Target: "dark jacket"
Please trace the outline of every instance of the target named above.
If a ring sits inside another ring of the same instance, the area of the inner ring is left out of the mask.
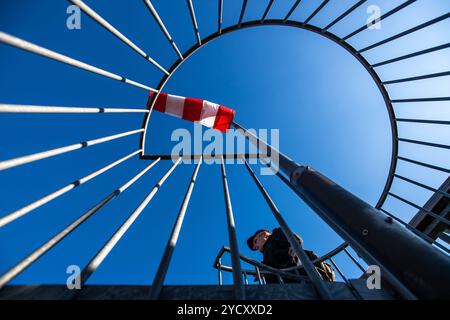
[[[292,257],[289,253],[290,245],[281,228],[275,228],[264,244],[263,249],[263,259],[262,263],[277,269],[281,269],[291,267],[297,265],[297,257]],[[278,277],[275,275],[269,274],[264,276],[267,283],[279,283]],[[310,259],[313,260],[319,257],[311,251],[305,250]],[[296,280],[286,278],[282,278],[283,282],[287,283],[292,282],[300,282]],[[299,236],[294,233],[294,235],[302,246],[303,240]],[[303,269],[298,272],[297,274],[307,276]],[[295,274],[295,270],[291,272]]]

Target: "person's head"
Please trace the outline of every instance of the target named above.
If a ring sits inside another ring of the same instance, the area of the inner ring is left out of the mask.
[[[248,238],[247,243],[248,247],[252,250],[254,251],[258,250],[258,251],[262,252],[264,245],[271,234],[270,230],[265,229],[261,229],[257,231],[252,235],[252,236]]]

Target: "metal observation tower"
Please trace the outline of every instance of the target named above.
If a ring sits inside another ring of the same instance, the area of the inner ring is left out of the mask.
[[[164,17],[160,16],[150,0],[143,0],[143,10],[148,10],[179,57],[167,71],[100,15],[80,0],[69,0],[88,16],[161,71],[161,81],[153,88],[34,43],[0,31],[0,43],[10,46],[149,91],[160,92],[172,75],[191,55],[209,42],[240,29],[275,25],[307,30],[322,36],[342,47],[364,67],[378,87],[389,115],[393,149],[388,177],[378,203],[373,207],[327,178],[306,164],[299,164],[280,151],[267,146],[267,153],[214,155],[221,160],[222,181],[229,239],[229,245],[222,248],[213,264],[218,271],[218,284],[209,286],[165,286],[164,281],[203,158],[201,154],[180,156],[117,230],[111,230],[111,236],[80,273],[81,289],[69,290],[65,285],[19,286],[9,285],[10,281],[39,259],[88,219],[124,192],[135,182],[160,162],[172,160],[169,154],[150,155],[145,153],[145,138],[153,106],[157,95],[153,95],[150,109],[87,108],[0,104],[0,113],[80,114],[84,113],[125,113],[143,113],[143,126],[134,130],[92,139],[11,159],[0,159],[1,171],[89,147],[139,133],[141,141],[136,151],[89,174],[15,211],[1,214],[0,227],[5,228],[16,220],[133,157],[149,162],[148,166],[115,190],[105,190],[106,197],[59,232],[48,237],[48,241],[29,249],[31,253],[0,276],[0,299],[257,299],[425,299],[450,298],[449,218],[450,178],[446,179],[440,187],[433,187],[397,172],[397,162],[404,162],[429,169],[429,174],[450,174],[450,168],[408,157],[399,153],[399,144],[412,144],[447,150],[450,146],[431,142],[407,139],[398,135],[397,124],[422,124],[425,131],[434,126],[449,126],[450,121],[441,119],[397,118],[394,107],[399,104],[424,104],[428,102],[450,103],[450,87],[447,96],[431,96],[394,100],[390,98],[389,85],[399,83],[409,84],[421,80],[450,76],[450,70],[399,79],[381,79],[376,68],[394,66],[399,62],[449,49],[450,43],[445,43],[371,64],[365,56],[371,50],[416,34],[450,18],[447,12],[363,48],[355,48],[347,41],[358,34],[370,37],[370,32],[364,32],[371,24],[364,25],[342,38],[332,33],[332,27],[351,17],[353,12],[368,2],[364,0],[357,1],[338,16],[329,18],[329,24],[322,28],[313,24],[314,17],[333,0],[317,1],[317,8],[303,21],[290,20],[295,10],[302,10],[302,0],[295,1],[288,12],[276,19],[269,19],[268,15],[275,1],[269,0],[261,19],[250,21],[244,19],[248,0],[242,0],[241,12],[236,12],[236,25],[222,28],[222,16],[227,1],[217,0],[217,31],[203,38],[192,1],[188,0],[186,8],[192,19],[192,26],[197,41],[184,54],[180,51],[164,24]],[[172,173],[181,163],[182,158],[196,158],[198,162],[187,186],[184,199],[180,199],[180,209],[151,286],[138,286],[84,285],[146,207]],[[280,270],[269,267],[240,254],[235,232],[233,210],[224,161],[228,157],[244,159],[244,164],[302,263],[296,267]],[[286,192],[293,192],[314,210],[345,242],[315,261],[310,261],[301,246],[294,239],[292,231],[268,193],[247,161],[250,157],[259,157],[263,160],[275,156],[279,157],[279,171],[273,179],[280,179],[286,184]],[[425,205],[419,205],[416,200],[393,192],[390,187],[396,179],[430,191],[434,194]],[[392,197],[419,211],[412,221],[403,221],[393,212],[388,212],[384,206],[387,197]],[[359,258],[380,268],[383,286],[381,290],[370,290],[366,284],[367,273],[359,262]],[[336,255],[347,255],[361,271],[361,277],[349,280],[335,261]],[[343,281],[325,282],[313,266],[319,261],[328,261]],[[382,15],[373,24],[393,17],[420,0],[408,0]],[[232,272],[234,285],[222,285],[222,272]],[[268,274],[276,274],[280,280],[280,284],[266,284],[263,276]],[[259,284],[248,285],[247,276],[259,275]],[[221,257],[226,254],[231,254],[231,266],[223,265]],[[303,279],[300,283],[283,283],[282,278]],[[256,143],[258,138],[247,132],[245,137]],[[241,267],[243,261],[254,268],[248,270]],[[307,276],[289,271],[303,269]],[[353,256],[348,247],[353,249],[359,257]],[[245,129],[235,122],[234,128]]]

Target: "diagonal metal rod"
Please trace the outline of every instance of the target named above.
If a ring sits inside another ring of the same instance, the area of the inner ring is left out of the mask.
[[[401,160],[415,164],[421,166],[430,168],[436,170],[444,172],[450,174],[450,169],[445,168],[429,164],[411,159],[405,157],[399,156],[396,157],[400,160]]]
[[[240,257],[237,239],[236,236],[235,224],[234,219],[229,191],[227,180],[226,171],[223,157],[221,157],[221,165],[222,179],[224,194],[225,205],[226,207],[227,223],[229,240],[231,252],[231,256],[233,271],[233,279],[235,299],[240,300],[245,299],[245,292],[243,286],[241,274],[241,270]]]
[[[320,297],[324,299],[331,300],[332,298],[330,291],[324,282],[313,264],[305,252],[301,244],[296,239],[292,231],[284,219],[279,210],[262,184],[259,180],[254,172],[249,165],[245,158],[242,158],[246,168],[260,191],[271,210],[273,215],[277,221],[286,237],[291,247],[304,267],[305,271],[312,283],[312,284],[317,291]]]
[[[158,13],[152,4],[150,0],[143,0],[145,4],[158,24],[160,28],[173,48],[176,52],[182,61],[184,58],[170,34],[164,24]]]
[[[358,8],[368,0],[359,0],[359,1],[346,11],[333,21],[324,28],[323,30],[326,31],[332,27],[339,22]]]
[[[290,9],[286,15],[283,20],[283,22],[286,22],[295,10],[302,0],[296,0],[296,1]]]
[[[113,168],[123,162],[140,153],[142,150],[140,149],[129,154],[99,169],[61,188],[15,211],[0,218],[0,228],[12,222],[30,212],[42,206],[59,197],[83,184],[91,180],[105,172]]]
[[[430,26],[438,23],[450,17],[450,13],[447,13],[429,21],[400,33],[386,39],[378,42],[372,45],[366,47],[358,51],[358,53],[362,53],[380,46],[415,32]]]
[[[49,150],[15,158],[7,160],[0,161],[0,171],[4,170],[36,161],[55,156],[61,154],[88,147],[131,135],[145,131],[142,129],[138,129],[130,131],[101,138],[96,139],[74,144],[67,146]]]
[[[0,31],[0,43],[4,43],[11,46],[48,58],[97,74],[101,75],[105,77],[125,83],[149,91],[157,92],[157,90],[137,82],[118,75],[97,67],[88,64],[64,55],[29,42],[24,40],[5,33]]]
[[[150,299],[158,299],[160,295],[162,288],[170,263],[173,252],[177,243],[178,239],[184,219],[190,200],[196,180],[199,169],[202,162],[202,158],[200,158],[195,168],[193,173],[184,198],[174,225],[171,234],[167,243],[158,268],[155,274],[151,288],[150,295]]]
[[[36,261],[47,252],[54,247],[77,228],[85,221],[92,216],[107,204],[122,193],[141,177],[157,163],[160,162],[158,158],[131,179],[106,197],[57,234],[9,270],[0,277],[0,289],[4,287],[9,282]]]
[[[435,124],[446,125],[450,125],[450,121],[437,120],[433,120],[415,119],[397,118],[396,121],[399,122],[419,123],[426,124]]]
[[[90,17],[99,24],[105,29],[111,33],[141,56],[156,67],[161,71],[167,75],[169,75],[168,71],[159,64],[141,49],[135,44],[120,32],[112,25],[93,10],[81,0],[67,0],[77,6]]]
[[[428,79],[436,78],[441,77],[449,76],[450,75],[450,71],[444,71],[446,72],[442,72],[424,75],[411,77],[393,80],[381,82],[385,85],[392,84],[401,83],[413,81]]]
[[[402,138],[398,138],[397,140],[403,142],[414,144],[429,146],[439,148],[446,149],[450,149],[450,145],[446,145],[434,143],[427,142],[414,140]]]
[[[399,99],[391,100],[392,103],[410,103],[415,102],[413,103],[420,102],[437,102],[450,101],[450,97],[432,97],[430,98],[422,98],[404,99]]]
[[[349,288],[353,296],[358,300],[363,300],[363,299],[352,283],[348,279],[343,272],[339,267],[335,261],[330,256],[329,260],[330,262],[339,274],[348,288]]]
[[[389,195],[399,200],[404,203],[408,204],[408,205],[413,207],[431,216],[437,220],[444,223],[448,226],[450,226],[450,220],[447,219],[420,206],[406,199],[391,192],[388,192],[388,196]]]
[[[198,26],[194,9],[193,5],[192,0],[187,0],[187,2],[191,18],[195,33],[196,34],[197,42],[199,46],[202,44]]]
[[[362,266],[353,255],[349,252],[347,248],[344,248],[343,250],[347,255],[360,270],[364,273],[365,273],[365,269]]]
[[[304,22],[304,24],[308,24],[324,7],[328,4],[330,0],[324,0],[320,5]]]
[[[450,43],[446,43],[446,44],[441,45],[422,50],[409,54],[408,54],[394,58],[377,63],[372,65],[373,68],[378,67],[396,62],[408,59],[426,54],[450,48]]]
[[[63,114],[100,113],[147,113],[150,111],[147,109],[109,108],[76,107],[56,106],[46,106],[30,105],[8,104],[0,104],[0,113],[38,113]]]
[[[418,0],[408,0],[380,17],[380,18],[375,19],[368,23],[364,25],[358,29],[344,37],[345,38],[341,39],[345,41],[359,33],[367,29],[371,26],[382,21],[383,20],[398,12],[403,9],[417,1]]]
[[[424,184],[408,178],[398,174],[394,174],[394,178],[395,177],[410,183],[428,190],[434,192],[432,193],[437,193],[449,199],[450,199],[450,194],[442,191],[443,190],[436,189]]]
[[[243,0],[241,11],[238,23],[239,28],[240,27],[242,23],[245,13],[245,12],[247,5],[248,0]]]
[[[140,204],[126,220],[116,231],[106,243],[91,260],[83,270],[80,276],[80,282],[82,287],[90,277],[96,270],[103,261],[134,222],[143,211],[151,200],[161,187],[176,167],[180,162],[182,158],[178,158],[178,159],[163,176],[157,183],[146,197]]]
[[[402,225],[406,228],[411,231],[424,240],[430,244],[435,246],[450,254],[450,250],[444,246],[440,244],[430,237],[429,236],[413,227],[401,219],[390,213],[382,208],[379,209],[387,215]]]
[[[222,32],[223,14],[223,0],[218,0],[218,33],[221,34]]]
[[[274,0],[270,0],[265,10],[261,19],[262,24],[263,23],[267,16],[274,2]]]

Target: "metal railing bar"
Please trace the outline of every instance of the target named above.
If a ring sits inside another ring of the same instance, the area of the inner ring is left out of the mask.
[[[183,55],[182,55],[177,46],[175,42],[164,24],[157,11],[152,4],[150,0],[143,0],[145,5],[147,7],[158,24],[161,30],[164,34],[169,42],[180,58],[182,60],[184,59]]]
[[[239,19],[238,24],[239,28],[241,26],[244,16],[248,0],[243,0],[242,6]]]
[[[302,276],[291,273],[278,269],[266,265],[240,254],[240,259],[252,265],[252,266],[256,266],[260,268],[262,271],[260,271],[262,275],[265,273],[273,274],[277,275],[278,274],[283,277],[286,278],[297,280],[303,280],[310,281],[309,277],[303,276]],[[222,265],[221,268],[224,271],[230,272],[234,272],[233,268],[229,266]],[[254,271],[248,270],[246,271],[250,274],[255,275]],[[230,251],[228,247],[228,252]]]
[[[159,64],[146,53],[130,40],[120,32],[113,26],[107,21],[92,9],[81,0],[67,0],[77,6],[85,13],[101,26],[112,34],[132,49],[146,60],[152,64],[164,73],[168,75],[168,71]]]
[[[67,56],[45,48],[3,32],[0,32],[0,43],[4,43],[11,46],[60,62],[75,67],[115,80],[149,91],[157,92],[157,90],[137,82],[118,75],[97,67],[88,64],[78,60],[71,58]]]
[[[0,113],[28,113],[65,114],[100,113],[147,113],[150,111],[147,109],[109,108],[78,107],[56,106],[46,106],[30,105],[8,104],[0,104]]]
[[[261,19],[262,24],[263,23],[267,16],[274,2],[274,0],[270,0],[265,10]]]
[[[222,286],[223,285],[222,272],[222,268],[221,268],[222,266],[221,259],[219,259],[218,270],[218,280],[219,286]]]
[[[283,20],[283,22],[286,22],[295,10],[302,0],[296,0],[296,1],[290,9],[287,14]]]
[[[398,141],[415,144],[422,145],[439,148],[446,149],[450,149],[450,146],[441,144],[427,142],[414,140],[402,138],[398,138]]]
[[[359,1],[346,11],[333,21],[324,28],[323,30],[326,31],[332,27],[339,22],[358,8],[368,0],[359,0]]]
[[[159,162],[159,160],[155,160],[126,183],[107,196],[77,219],[29,255],[0,277],[0,289],[36,261],[43,255],[55,246],[77,228],[85,221],[105,206],[109,202],[117,197],[155,165]]]
[[[446,43],[448,44],[441,45],[426,49],[422,50],[409,54],[383,61],[372,65],[373,68],[400,61],[415,57],[429,53],[435,52],[438,51],[443,50],[450,47],[450,43]]]
[[[389,195],[419,210],[424,212],[425,213],[446,224],[450,226],[450,220],[447,219],[434,213],[429,210],[422,207],[410,201],[391,192],[388,192],[388,196]]]
[[[241,300],[245,299],[245,293],[243,289],[241,274],[241,266],[239,256],[240,256],[239,251],[236,235],[234,219],[231,202],[227,179],[226,171],[223,157],[221,157],[221,165],[222,181],[224,193],[224,197],[226,210],[229,241],[231,250],[231,258],[233,269],[233,276],[234,292],[236,300]]]
[[[382,82],[382,84],[387,85],[391,84],[402,83],[412,81],[416,81],[420,80],[429,79],[435,78],[448,76],[450,75],[450,71],[445,71],[447,72],[442,72],[430,74],[419,76],[411,77],[400,79],[393,80],[387,81]]]
[[[450,173],[450,169],[445,168],[434,165],[429,164],[404,157],[400,156],[397,156],[398,159],[415,164],[421,166],[444,172],[446,173]]]
[[[323,262],[331,257],[332,257],[340,252],[344,249],[348,247],[348,243],[344,242],[331,251],[324,255],[312,261],[313,265],[318,263]],[[230,252],[230,248],[225,246],[223,246],[220,250],[214,262],[213,267],[217,269],[219,259],[222,257],[225,252]],[[290,271],[299,270],[303,269],[303,266],[293,266],[295,267],[290,267],[281,269],[277,269],[275,270],[286,271]],[[254,266],[256,265],[251,262],[255,260],[253,260],[242,255],[240,255],[240,258],[244,261],[249,263]]]
[[[312,260],[312,263],[315,265],[321,262],[323,262],[336,255],[346,248],[348,247],[348,243],[345,242],[340,245],[326,254],[314,260]],[[302,270],[303,268],[303,266],[296,266],[294,267],[290,267],[281,269],[279,270],[285,271]]]
[[[295,253],[304,267],[304,269],[321,298],[326,299],[332,299],[331,294],[314,265],[309,258],[299,242],[298,243],[294,236],[292,231],[278,209],[268,193],[251,168],[245,159],[243,157],[243,161],[247,170],[263,196],[266,202],[271,210],[273,215],[277,221]]]
[[[319,7],[315,9],[313,13],[304,21],[304,24],[308,24],[324,7],[328,4],[330,0],[323,0]]]
[[[223,0],[218,0],[218,33],[221,34],[222,32],[223,14]]]
[[[424,102],[435,102],[450,101],[450,97],[432,97],[430,98],[422,98],[404,99],[396,99],[390,101],[393,103],[405,103]]]
[[[259,285],[262,285],[263,284],[260,271],[258,267],[256,266],[255,265],[255,270],[257,278]]]
[[[190,181],[176,220],[166,246],[159,265],[154,277],[153,282],[151,287],[150,296],[151,299],[158,299],[160,295],[162,288],[170,263],[173,252],[177,243],[184,219],[190,200],[194,187],[199,169],[202,162],[201,157],[195,168]]]
[[[244,285],[248,285],[249,284],[248,281],[247,274],[245,270],[242,270],[244,279]]]
[[[353,285],[348,279],[343,272],[339,267],[335,261],[331,258],[329,260],[330,262],[339,274],[348,288],[349,288],[353,296],[358,300],[363,300],[363,299],[359,293]]]
[[[8,169],[25,164],[36,161],[55,156],[61,154],[99,144],[131,135],[144,131],[144,129],[138,129],[130,131],[101,138],[96,139],[74,144],[67,146],[53,149],[46,151],[36,153],[11,159],[2,161],[0,161],[0,171]]]
[[[187,2],[191,18],[194,29],[196,36],[198,44],[199,45],[201,45],[201,39],[197,22],[193,5],[192,0],[187,0]]]
[[[58,198],[68,192],[91,180],[105,172],[113,168],[123,162],[140,153],[142,150],[140,149],[129,154],[99,169],[55,191],[15,211],[0,218],[0,228],[12,222],[30,212],[48,203],[53,200]]]
[[[405,177],[398,174],[394,174],[394,177],[401,179],[410,183],[418,186],[433,192],[441,195],[450,199],[450,194],[446,193],[441,190],[436,189],[421,183],[411,179]]]
[[[431,20],[413,28],[412,28],[400,33],[386,39],[378,42],[372,45],[366,47],[358,51],[358,53],[362,53],[380,46],[405,36],[430,26],[444,20],[449,18],[450,17],[450,13],[448,13]]]
[[[450,254],[450,250],[447,248],[443,246],[427,235],[422,232],[419,231],[401,219],[390,213],[381,207],[379,210],[383,212],[390,217],[395,220],[402,225],[430,244],[431,245],[435,245],[446,252]]]
[[[396,121],[401,122],[421,123],[426,124],[435,124],[446,125],[450,125],[450,121],[434,120],[416,119],[397,118]]]
[[[341,39],[345,41],[359,33],[369,28],[370,26],[380,22],[385,19],[405,8],[417,1],[418,0],[409,0],[391,10],[377,19],[375,19],[359,28],[353,32]]]
[[[96,254],[85,267],[82,271],[80,277],[80,282],[82,286],[84,285],[89,278],[97,269],[111,251],[126,232],[131,226],[138,217],[143,211],[152,199],[162,186],[168,177],[169,177],[181,160],[180,157],[169,169],[156,184],[151,191],[133,212],[125,221],[115,232],[102,248]],[[79,292],[81,290],[75,290]]]
[[[367,271],[363,268],[363,267],[357,260],[348,250],[347,248],[343,248],[345,249],[343,250],[346,254],[360,270],[364,273]]]

